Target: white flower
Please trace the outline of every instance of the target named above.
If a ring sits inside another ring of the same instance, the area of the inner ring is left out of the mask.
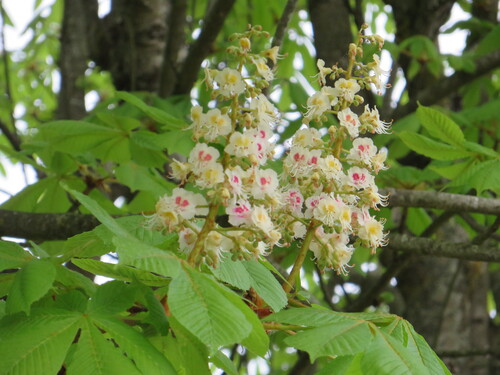
[[[253,224],[251,218],[252,212],[252,208],[250,203],[243,200],[239,200],[233,204],[229,205],[226,209],[226,213],[229,217],[229,223],[234,226],[247,225]]]
[[[250,104],[250,108],[253,112],[255,124],[256,124],[258,128],[268,131],[273,128],[275,124],[279,121],[279,113],[275,106],[269,101],[265,95],[259,94],[256,98],[252,99]]]
[[[254,198],[259,199],[265,199],[267,196],[272,197],[277,193],[279,185],[278,176],[276,172],[272,169],[264,169],[266,170],[255,169],[253,176],[253,183],[251,187],[250,193]]]
[[[236,197],[246,197],[245,188],[243,181],[247,176],[247,172],[244,171],[239,165],[231,169],[226,169],[225,173],[228,179],[228,180],[232,194]]]
[[[388,134],[391,123],[387,123],[380,120],[378,109],[375,107],[371,111],[368,105],[366,105],[363,114],[359,118],[361,124],[367,128],[370,132],[380,134]]]
[[[321,86],[327,85],[326,84],[326,76],[331,73],[332,73],[332,69],[327,67],[326,69],[324,60],[320,59],[318,59],[317,62],[317,67],[319,71],[318,76],[318,80]]]
[[[382,76],[388,76],[390,75],[390,71],[383,70],[380,65],[380,57],[374,53],[373,58],[374,62],[370,64],[369,65],[375,74],[372,77],[373,82],[378,90],[379,94],[381,94],[381,90],[384,85],[383,86],[382,80]]]
[[[215,162],[206,165],[197,175],[198,178],[195,181],[196,185],[205,188],[214,188],[216,184],[224,182],[224,170],[221,164]]]
[[[383,148],[375,155],[371,158],[372,167],[375,173],[377,174],[380,170],[384,170],[388,168],[384,165],[384,163],[387,158],[387,149]]]
[[[301,177],[309,175],[312,170],[319,168],[319,166],[321,151],[319,150],[314,150],[310,151],[304,147],[298,146],[292,146],[288,154],[283,163],[285,170],[293,177]]]
[[[219,109],[215,108],[207,112],[205,116],[204,127],[205,128],[204,137],[207,141],[211,142],[215,140],[219,136],[224,136],[230,133],[232,129],[231,120],[227,114],[222,114]]]
[[[292,234],[295,239],[301,239],[305,237],[307,230],[306,226],[301,222],[299,221],[294,221],[291,226],[291,228]]]
[[[191,172],[191,164],[187,162],[180,162],[179,160],[172,158],[171,161],[170,165],[169,165],[171,170],[170,177],[181,181],[181,183],[185,182],[189,173]]]
[[[160,198],[156,205],[156,212],[151,223],[156,224],[159,220],[168,230],[172,230],[181,220],[181,218],[189,220],[195,217],[195,215],[205,215],[208,213],[207,202],[201,194],[191,192],[181,188],[174,188],[171,196],[166,195]]]
[[[245,84],[242,79],[240,72],[234,69],[229,68],[225,68],[221,71],[218,71],[215,76],[214,81],[218,83],[219,87],[219,91],[221,95],[228,98],[234,95],[239,95],[245,91]]]
[[[290,212],[297,215],[301,213],[304,201],[304,197],[298,189],[291,189],[283,193],[283,201],[285,205],[285,208]]]
[[[234,132],[231,136],[228,143],[225,148],[225,150],[229,155],[233,155],[239,157],[249,157],[253,154],[257,159],[258,151],[257,146],[254,141],[254,137],[250,134],[237,132]]]
[[[348,161],[359,162],[368,166],[371,166],[372,157],[376,154],[377,148],[373,143],[372,139],[368,138],[358,138],[353,141],[352,148],[351,148],[347,157]]]
[[[353,112],[352,112],[350,108],[346,108],[338,112],[337,116],[339,120],[341,126],[345,127],[352,138],[356,138],[359,134],[359,128],[361,124],[359,119],[357,115]]]
[[[327,179],[338,180],[342,173],[342,165],[340,161],[332,155],[327,155],[326,157],[321,159],[319,163],[319,169],[324,175]]]
[[[265,58],[253,58],[252,60],[256,67],[258,74],[267,81],[269,81],[273,80],[274,76],[273,72],[272,71],[267,64]]]
[[[251,216],[251,219],[254,226],[261,230],[267,235],[274,229],[273,223],[266,209],[262,206],[258,206],[253,209]]]
[[[342,98],[350,104],[354,99],[355,94],[360,91],[360,87],[356,80],[352,79],[347,80],[343,78],[341,78],[335,82],[334,88],[334,92],[335,96]]]
[[[197,143],[190,153],[188,160],[192,167],[192,171],[197,174],[201,173],[208,165],[216,162],[220,156],[219,151],[215,148],[208,145],[204,143]]]
[[[188,228],[183,228],[179,233],[179,239],[178,237],[179,246],[180,250],[185,253],[189,254],[193,248],[197,238],[197,235],[192,229]]]
[[[359,227],[357,233],[360,239],[366,242],[368,246],[372,248],[372,252],[374,252],[376,248],[383,246],[387,244],[386,234],[383,233],[383,224],[372,217],[362,219],[363,224]]]
[[[319,147],[323,146],[323,142],[321,138],[321,134],[318,129],[312,128],[304,128],[297,131],[292,139],[292,145],[300,146],[306,148]]]
[[[339,216],[339,202],[332,197],[328,196],[319,201],[317,205],[313,211],[314,218],[322,222],[328,226],[334,226],[338,220]]]
[[[353,167],[349,169],[347,176],[347,184],[357,189],[363,189],[368,188],[374,185],[374,177],[366,169],[357,167]]]
[[[323,91],[319,91],[308,98],[307,103],[307,111],[304,117],[304,122],[308,123],[312,120],[317,120],[327,111],[331,109],[331,101],[328,95]]]

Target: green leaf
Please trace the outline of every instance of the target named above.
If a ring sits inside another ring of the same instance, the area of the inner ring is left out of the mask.
[[[362,370],[361,361],[363,356],[362,352],[354,356],[344,356],[336,358],[323,367],[316,375],[329,375],[333,374],[338,375],[358,375],[367,374]]]
[[[473,165],[464,171],[462,174],[449,184],[449,186],[459,186],[463,185],[470,186],[476,189],[479,195],[485,190],[490,189],[496,191],[500,189],[500,159],[493,159]]]
[[[432,375],[418,358],[415,358],[412,352],[403,346],[403,344],[384,332],[379,330],[375,336],[375,338],[366,352],[362,360],[362,367],[366,373],[400,375]]]
[[[220,351],[218,351],[213,355],[212,354],[211,359],[212,363],[220,369],[224,370],[225,373],[229,375],[239,375],[239,372],[236,366],[225,354]]]
[[[125,239],[134,238],[122,227],[95,201],[91,198],[77,191],[67,188],[68,191],[107,228],[113,233],[117,236],[119,236]]]
[[[320,326],[335,323],[349,321],[350,319],[348,314],[337,313],[324,308],[290,308],[270,315],[262,320],[267,321],[271,321],[289,324],[309,326]]]
[[[25,318],[19,315],[7,316],[0,320],[0,352],[5,354],[0,356],[0,370],[2,374],[30,375],[37,374],[57,374],[62,365],[68,349],[75,337],[81,321],[81,314],[48,310]]]
[[[167,133],[168,137],[165,142],[165,144],[168,150],[169,154],[178,153],[187,157],[194,146],[194,141],[192,140],[192,136],[190,132],[185,130],[174,130],[176,131],[171,131]]]
[[[101,261],[90,259],[73,259],[72,263],[85,270],[94,274],[108,277],[124,281],[131,282],[136,280],[148,286],[164,286],[168,284],[169,280],[162,276],[155,275],[150,272],[124,265],[107,263]]]
[[[82,121],[64,120],[44,124],[39,129],[38,139],[45,142],[55,150],[75,155],[93,152],[95,156],[104,160],[110,160],[119,162],[123,161],[130,160],[129,144],[128,137],[128,131],[121,130]]]
[[[61,178],[57,176],[51,176],[40,180],[33,184],[26,187],[20,192],[11,198],[0,206],[3,209],[27,212],[50,213],[61,213],[66,212],[70,208],[71,204],[64,189],[60,186]]]
[[[116,177],[119,182],[129,187],[133,191],[151,191],[154,195],[159,196],[169,193],[175,186],[174,184],[156,176],[149,168],[130,162],[131,163],[122,164],[115,169]]]
[[[23,311],[29,314],[31,304],[44,296],[51,288],[56,276],[56,270],[53,264],[46,260],[35,259],[27,263],[16,275],[12,283],[10,292],[7,300],[6,311],[11,314],[16,312]]]
[[[134,238],[128,239],[120,237],[114,237],[113,242],[117,246],[117,251],[119,255],[120,263],[126,264],[144,270],[156,273],[160,275],[175,277],[179,272],[179,259],[171,253],[146,244]]]
[[[132,285],[123,283],[123,282],[114,280],[106,283],[99,286],[95,294],[92,298],[89,305],[89,312],[91,313],[114,314],[125,310],[134,304],[136,297],[136,290]]]
[[[400,139],[412,150],[431,158],[438,160],[453,160],[471,156],[471,153],[463,149],[443,143],[435,141],[419,134],[408,132],[401,132],[399,135]]]
[[[419,106],[416,112],[419,120],[422,124],[432,136],[450,144],[461,145],[465,139],[462,131],[458,125],[450,118],[439,111],[432,108],[419,105]]]
[[[477,55],[481,56],[489,53],[498,50],[498,42],[500,39],[500,25],[497,25],[487,34],[481,40],[475,51]]]
[[[474,142],[464,141],[464,146],[469,150],[476,153],[484,155],[490,157],[496,158],[500,157],[500,154],[491,148],[487,147],[484,146]]]
[[[183,265],[182,270],[179,274],[171,283],[169,289],[169,305],[172,315],[188,330],[205,344],[214,350],[221,346],[228,345],[239,342],[250,334],[251,326],[244,314],[237,305],[226,297],[224,288],[209,277]]]
[[[285,343],[301,350],[308,352],[312,361],[321,356],[332,356],[353,355],[364,351],[369,345],[374,336],[367,321],[353,319],[340,322],[332,323],[298,333],[285,339]]]
[[[115,249],[111,244],[104,241],[97,234],[95,229],[91,231],[81,233],[70,238],[64,242],[64,258],[62,259],[68,260],[73,257],[80,257],[84,258],[89,257],[100,256],[111,252]]]
[[[108,334],[118,346],[135,364],[142,374],[155,375],[172,375],[177,374],[170,363],[147,339],[134,329],[118,320],[102,316],[93,316],[93,321],[97,326]]]
[[[143,374],[135,366],[131,360],[126,356],[115,346],[113,342],[105,338],[103,334],[91,323],[89,319],[83,319],[82,330],[75,350],[72,354],[71,359],[68,364],[67,371],[67,375],[85,375],[89,374],[98,375],[122,374],[139,375]]]
[[[250,289],[252,280],[248,272],[245,267],[241,261],[234,261],[229,257],[225,257],[219,264],[216,269],[212,269],[212,273],[216,276],[216,278],[237,288],[245,291]]]
[[[0,240],[0,272],[6,269],[17,268],[22,267],[25,263],[29,261],[33,258],[31,254],[23,249],[21,246],[13,242]]]
[[[286,294],[281,285],[270,271],[263,265],[256,261],[250,261],[242,262],[252,280],[251,285],[257,293],[271,308],[274,312],[278,312],[287,305],[288,301]]]
[[[71,288],[80,289],[83,291],[89,296],[93,295],[96,288],[96,284],[91,280],[82,274],[78,272],[71,270],[65,266],[61,265],[56,265],[56,280],[68,288],[73,289]]]
[[[164,338],[165,346],[164,353],[174,365],[179,374],[194,375],[210,375],[208,360],[208,349],[197,337],[192,334],[185,328],[171,315],[169,319],[173,333]]]
[[[135,95],[123,91],[119,91],[115,93],[117,97],[129,103],[138,108],[154,120],[161,124],[166,126],[167,129],[181,129],[186,127],[187,125],[183,120],[173,116],[166,112],[160,109],[151,106],[147,104],[141,99]]]
[[[224,295],[243,312],[247,321],[251,324],[252,328],[249,335],[240,342],[253,353],[262,357],[264,356],[269,348],[269,337],[266,333],[261,322],[256,313],[243,303],[240,297],[228,290],[224,290]]]

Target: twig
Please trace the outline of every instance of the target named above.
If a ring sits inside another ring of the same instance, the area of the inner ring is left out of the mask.
[[[453,258],[467,260],[491,262],[500,262],[500,246],[480,246],[475,244],[465,243],[454,243],[426,238],[422,238],[414,237],[403,234],[394,234],[389,236],[389,243],[387,246],[388,249],[407,252],[413,254]]]
[[[487,230],[484,226],[478,223],[470,214],[463,212],[459,214],[462,219],[474,230],[477,232],[481,233]],[[497,240],[495,241],[500,241],[500,235],[495,233],[491,233],[491,238]]]
[[[462,71],[458,71],[452,75],[448,77],[441,78],[424,90],[419,93],[405,105],[397,107],[391,116],[396,120],[401,118],[415,110],[417,106],[417,101],[425,105],[431,105],[453,93],[457,92],[459,88],[467,84],[477,78],[487,73],[500,66],[500,50],[497,50],[489,54],[478,58],[475,62],[476,68],[474,72],[470,73]]]
[[[212,45],[223,25],[226,18],[235,2],[235,0],[216,0],[210,8],[203,22],[203,28],[197,40],[191,44],[188,54],[183,63],[183,67],[180,73],[174,94],[184,94],[189,92],[197,78],[200,65],[205,58],[211,51]]]
[[[272,47],[281,46],[284,39],[286,29],[297,4],[297,0],[288,0],[277,26],[272,42]]]
[[[381,190],[381,194],[389,194],[389,207],[416,207],[440,209],[459,212],[472,212],[495,215],[500,215],[500,199],[485,198],[467,195],[458,194],[444,193],[429,191],[408,190],[402,189],[386,188]]]

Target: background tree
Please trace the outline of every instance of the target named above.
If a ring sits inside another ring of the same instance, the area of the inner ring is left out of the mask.
[[[261,25],[273,35],[272,43],[289,57],[277,62],[276,78],[267,92],[283,114],[278,144],[288,148],[287,141],[303,123],[298,115],[317,83],[308,83],[317,72],[315,58],[322,58],[328,66],[347,63],[346,48],[366,21],[373,32],[388,35],[386,46],[392,57],[392,73],[382,97],[367,93],[364,102],[378,106],[383,117],[393,120],[393,135],[373,141],[388,148],[390,169],[379,174],[386,192],[390,193],[389,208],[381,209],[391,232],[389,246],[374,256],[358,250],[352,262],[355,266],[345,278],[330,272],[320,273],[308,258],[304,266],[308,299],[337,311],[356,312],[372,309],[394,312],[408,319],[438,353],[454,374],[496,374],[499,370],[498,326],[493,313],[500,298],[498,261],[500,168],[498,115],[500,51],[497,1],[465,1],[429,0],[416,2],[315,0],[303,1],[219,1],[153,0],[113,1],[109,13],[99,18],[97,0],[56,0],[46,11],[38,11],[28,27],[34,35],[22,51],[2,51],[2,91],[0,113],[1,149],[10,159],[34,167],[39,180],[5,202],[0,209],[0,235],[34,241],[26,244],[37,257],[43,251],[57,255],[70,246],[64,240],[95,227],[99,223],[61,186],[60,182],[94,199],[112,215],[134,214],[152,211],[157,198],[174,185],[168,180],[169,154],[187,155],[193,144],[186,132],[176,130],[188,120],[192,97],[206,108],[211,99],[202,83],[202,65],[226,67],[225,52],[230,34],[246,30],[246,24]],[[71,131],[58,137],[57,131],[43,133],[43,124],[56,119],[96,121],[168,135],[156,143],[145,135],[125,140],[75,122]],[[270,373],[313,373],[325,363],[310,363],[307,351],[289,352],[273,350],[268,362]],[[438,36],[459,29],[469,31],[464,50],[461,56],[440,54]],[[88,237],[73,237],[84,256],[101,256],[101,250],[111,244]],[[249,353],[234,347],[229,354],[241,371],[257,363]],[[274,265],[285,269],[293,263],[295,249],[282,249],[270,259]],[[2,273],[1,292],[8,295],[16,273]],[[454,7],[469,16],[444,29]],[[106,114],[108,109],[129,121],[118,125]],[[99,97],[93,109],[88,111],[84,100],[92,95]],[[2,31],[10,22],[2,8]],[[115,90],[137,93],[136,97],[115,94]],[[22,268],[5,260],[6,269]],[[86,270],[96,275],[100,271],[87,265]],[[79,279],[81,288],[92,288]],[[115,277],[109,270],[100,274]],[[275,346],[283,345],[278,336]],[[31,303],[44,296],[36,295]]]

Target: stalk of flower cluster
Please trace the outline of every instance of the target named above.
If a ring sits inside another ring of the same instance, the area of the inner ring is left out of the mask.
[[[316,225],[315,220],[312,220],[309,226],[298,255],[295,260],[294,265],[290,274],[287,280],[282,284],[283,290],[287,293],[289,293],[294,285],[297,277],[300,273],[301,268],[304,261],[309,250],[311,242],[314,237],[314,233]]]
[[[219,203],[212,203],[209,208],[209,212],[208,213],[201,231],[200,232],[194,245],[193,249],[189,255],[188,259],[188,263],[192,266],[197,266],[200,261],[200,256],[199,256],[203,249],[206,237],[215,226],[215,222],[219,207]]]

